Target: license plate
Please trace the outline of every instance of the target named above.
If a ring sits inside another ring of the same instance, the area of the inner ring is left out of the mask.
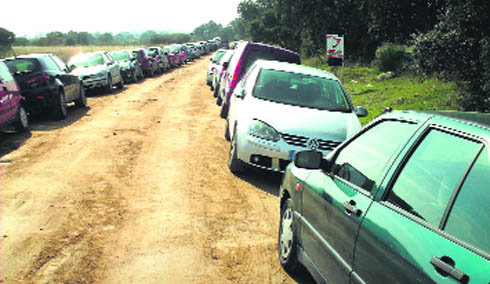
[[[289,151],[289,160],[292,161],[294,160],[294,157],[295,151]]]

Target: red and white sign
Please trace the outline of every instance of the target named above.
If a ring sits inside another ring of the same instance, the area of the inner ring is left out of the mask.
[[[336,34],[327,34],[327,57],[330,58],[343,58],[344,56],[344,37]]]

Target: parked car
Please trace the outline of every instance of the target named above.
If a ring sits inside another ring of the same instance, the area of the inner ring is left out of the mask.
[[[300,64],[300,56],[298,53],[282,48],[270,45],[260,43],[248,42],[240,42],[236,48],[232,58],[223,75],[220,84],[219,97],[218,95],[217,104],[221,106],[220,117],[227,118],[230,101],[230,97],[235,87],[243,76],[257,59],[261,59],[274,60]]]
[[[219,49],[221,50],[217,50],[213,57],[210,57],[210,63],[209,63],[207,72],[206,77],[206,81],[207,85],[212,87],[212,81],[213,75],[219,62],[221,58],[225,55],[226,51],[225,49]]]
[[[174,53],[171,46],[165,46],[163,49],[164,53],[167,57],[169,61],[170,66],[173,68],[177,67],[181,65],[180,58],[180,56]]]
[[[307,149],[316,149],[326,155],[346,139],[358,132],[361,127],[358,116],[367,116],[367,111],[360,107],[355,110],[340,81],[333,75],[328,72],[300,65],[275,61],[257,60],[235,89],[231,99],[230,108],[226,123],[225,138],[231,139],[228,167],[234,173],[245,170],[247,165],[274,171],[284,171],[296,152]]]
[[[213,95],[216,99],[218,97],[218,93],[220,86],[220,82],[222,77],[226,70],[226,66],[228,66],[231,59],[234,53],[234,50],[226,49],[226,51],[225,56],[224,54],[216,65],[215,70],[213,73],[212,80],[212,85]]]
[[[20,92],[19,87],[10,72],[8,68],[3,61],[0,61],[0,128],[9,125],[13,125],[17,132],[23,132],[28,131],[29,124],[28,119],[27,112],[24,105],[25,101]]]
[[[157,63],[159,67],[159,72],[162,73],[170,69],[170,66],[169,61],[163,50],[159,47],[150,47],[149,49],[148,47],[149,54],[155,61],[156,65]]]
[[[4,61],[10,71],[13,75],[20,88],[21,93],[25,100],[25,107],[28,112],[49,111],[52,115],[58,119],[64,119],[67,115],[67,103],[74,102],[79,107],[85,107],[87,103],[83,84],[78,75],[69,73],[70,69],[64,62],[55,55],[51,54],[30,54],[7,59]]]
[[[185,44],[190,52],[189,54],[188,52],[188,56],[190,59],[192,61],[196,59],[200,58],[200,51],[196,44],[192,43],[187,43]]]
[[[117,61],[120,66],[120,72],[125,82],[136,82],[144,78],[143,71],[140,64],[137,59],[134,55],[130,50],[121,50],[119,51],[111,52],[111,56]]]
[[[180,64],[181,65],[185,64],[187,60],[187,56],[185,52],[185,51],[182,50],[181,45],[177,44],[175,44],[170,46],[171,50],[171,51],[174,55],[178,56]]]
[[[158,72],[158,68],[159,68],[158,64],[155,64],[154,60],[149,54],[148,50],[144,48],[143,48],[133,50],[132,51],[134,55],[138,60],[139,64],[140,63],[144,73],[149,77],[153,77],[156,72]]]
[[[365,127],[356,135],[339,146],[324,159],[322,153],[314,151],[297,152],[292,165],[288,166],[281,185],[280,196],[279,260],[286,271],[294,274],[298,262],[302,263],[318,282],[343,283],[488,283],[490,267],[490,222],[489,213],[490,195],[488,189],[490,182],[490,114],[455,112],[422,112],[398,111],[384,114]]]
[[[97,89],[101,88],[108,94],[112,93],[114,84],[121,90],[124,86],[124,80],[120,72],[120,66],[112,57],[108,52],[102,51],[97,52],[85,53],[76,55],[69,59],[68,64],[71,69],[71,74],[79,76],[82,81],[85,88],[88,89]]]

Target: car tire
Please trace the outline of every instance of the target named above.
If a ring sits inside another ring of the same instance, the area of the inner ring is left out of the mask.
[[[66,118],[67,116],[67,105],[64,93],[62,90],[58,91],[58,96],[56,104],[54,108],[54,115],[56,119],[62,120]]]
[[[218,97],[219,85],[215,85],[217,86],[215,87],[213,93],[213,95],[216,99]]]
[[[80,88],[80,92],[79,96],[75,102],[75,105],[80,108],[88,106],[87,105],[87,100],[84,87],[81,84]]]
[[[237,127],[235,126],[234,134],[231,141],[230,146],[229,156],[228,165],[230,171],[235,174],[243,172],[246,170],[246,163],[242,161],[237,158],[237,136],[236,129]]]
[[[216,102],[217,105],[220,106],[222,105],[222,100],[221,96],[218,96]]]
[[[120,79],[120,80],[117,86],[118,89],[123,89],[124,87],[124,80],[121,74]]]
[[[285,271],[292,275],[296,272],[298,268],[297,249],[298,240],[297,239],[297,234],[296,223],[294,220],[293,207],[293,203],[290,197],[284,203],[281,209],[280,222],[279,226],[278,239],[278,248],[279,260],[281,265]]]
[[[229,126],[229,121],[227,118],[225,126],[224,136],[227,141],[230,141]]]
[[[228,115],[229,105],[223,102],[222,102],[221,106],[220,117],[224,119],[227,118]]]
[[[107,94],[111,94],[113,91],[112,79],[110,75],[108,75],[107,82],[107,83],[105,87],[105,91]]]
[[[131,79],[133,83],[137,82],[138,80],[135,70],[132,70],[131,73]]]
[[[24,107],[25,106],[20,105],[17,114],[16,120],[13,125],[16,131],[19,132],[27,132],[29,128],[29,125],[27,113]]]
[[[149,77],[154,77],[154,71],[152,65],[149,72]]]

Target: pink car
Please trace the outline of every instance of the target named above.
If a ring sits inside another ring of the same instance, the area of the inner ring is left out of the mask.
[[[20,93],[20,90],[18,85],[4,62],[0,61],[0,127],[8,125],[13,125],[18,132],[24,132],[28,130],[28,120],[27,113],[24,107],[24,100]]]
[[[180,62],[181,65],[186,63],[187,61],[187,52],[186,54],[185,49],[182,48],[182,45],[176,44],[172,45],[171,44],[171,49],[172,53],[178,56],[180,60],[181,64]]]

